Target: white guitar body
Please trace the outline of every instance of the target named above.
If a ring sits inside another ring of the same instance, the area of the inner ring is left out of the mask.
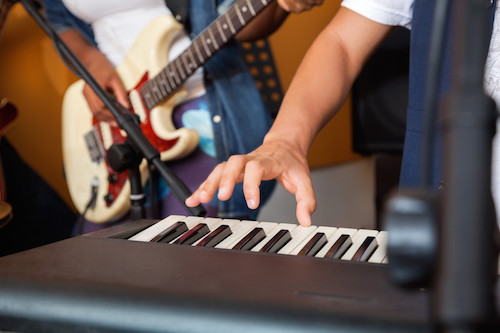
[[[69,190],[73,202],[80,213],[84,212],[91,198],[92,184],[97,184],[97,196],[95,205],[86,211],[85,218],[96,223],[101,223],[117,219],[130,210],[130,188],[126,171],[116,175],[110,168],[103,157],[99,162],[92,159],[85,136],[95,128],[99,134],[105,152],[113,143],[123,141],[124,133],[118,129],[111,129],[107,123],[96,122],[82,94],[84,81],[80,80],[69,87],[64,97],[62,112],[62,134],[64,167]],[[163,161],[184,157],[193,151],[198,144],[199,136],[196,131],[184,128],[176,129],[172,121],[172,113],[174,106],[182,102],[186,92],[180,90],[150,110],[147,109],[138,89],[146,81],[162,70],[167,64],[167,54],[172,41],[183,27],[168,15],[153,20],[141,34],[123,62],[117,70],[129,94],[133,112],[140,116],[142,129],[146,136],[160,152],[160,156]],[[140,167],[143,184],[147,178],[147,162],[143,161]]]

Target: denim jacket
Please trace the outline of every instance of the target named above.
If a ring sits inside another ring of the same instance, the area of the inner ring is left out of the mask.
[[[227,160],[232,154],[246,154],[259,146],[272,123],[271,117],[262,99],[259,91],[243,60],[240,55],[236,42],[230,42],[216,54],[204,65],[206,94],[208,106],[211,113],[216,147],[216,163]],[[94,44],[92,31],[89,25],[82,22],[73,16],[64,6],[61,0],[44,0],[46,15],[54,28],[58,33],[70,27],[76,28],[88,39]],[[218,17],[218,4],[227,5],[228,0],[190,0],[189,17],[192,38],[199,34],[202,30]],[[258,211],[248,209],[243,194],[242,185],[238,184],[231,199],[223,202],[219,200],[219,216],[224,217],[247,217],[256,219]],[[275,185],[275,181],[266,181],[261,184],[261,206],[269,198]]]

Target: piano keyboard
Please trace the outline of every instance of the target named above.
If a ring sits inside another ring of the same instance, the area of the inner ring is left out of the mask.
[[[386,252],[387,232],[364,229],[341,228],[321,226],[312,226],[308,227],[287,223],[262,222],[188,216],[172,215],[127,238],[132,241],[147,242],[156,242],[214,248],[283,254],[287,255],[310,256],[321,258],[383,263],[387,262]]]

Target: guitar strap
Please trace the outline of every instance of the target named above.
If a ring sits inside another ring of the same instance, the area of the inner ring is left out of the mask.
[[[185,0],[165,0],[165,2],[167,6],[172,13],[175,19],[183,25],[186,31],[190,31],[189,24],[189,19],[188,15],[189,11],[189,1]]]

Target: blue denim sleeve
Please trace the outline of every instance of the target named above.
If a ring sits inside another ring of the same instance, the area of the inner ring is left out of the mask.
[[[72,28],[76,29],[90,42],[94,45],[96,44],[94,39],[92,30],[89,24],[86,23],[74,16],[64,5],[61,0],[44,0],[44,11],[47,18],[50,24],[55,31],[59,33]]]

